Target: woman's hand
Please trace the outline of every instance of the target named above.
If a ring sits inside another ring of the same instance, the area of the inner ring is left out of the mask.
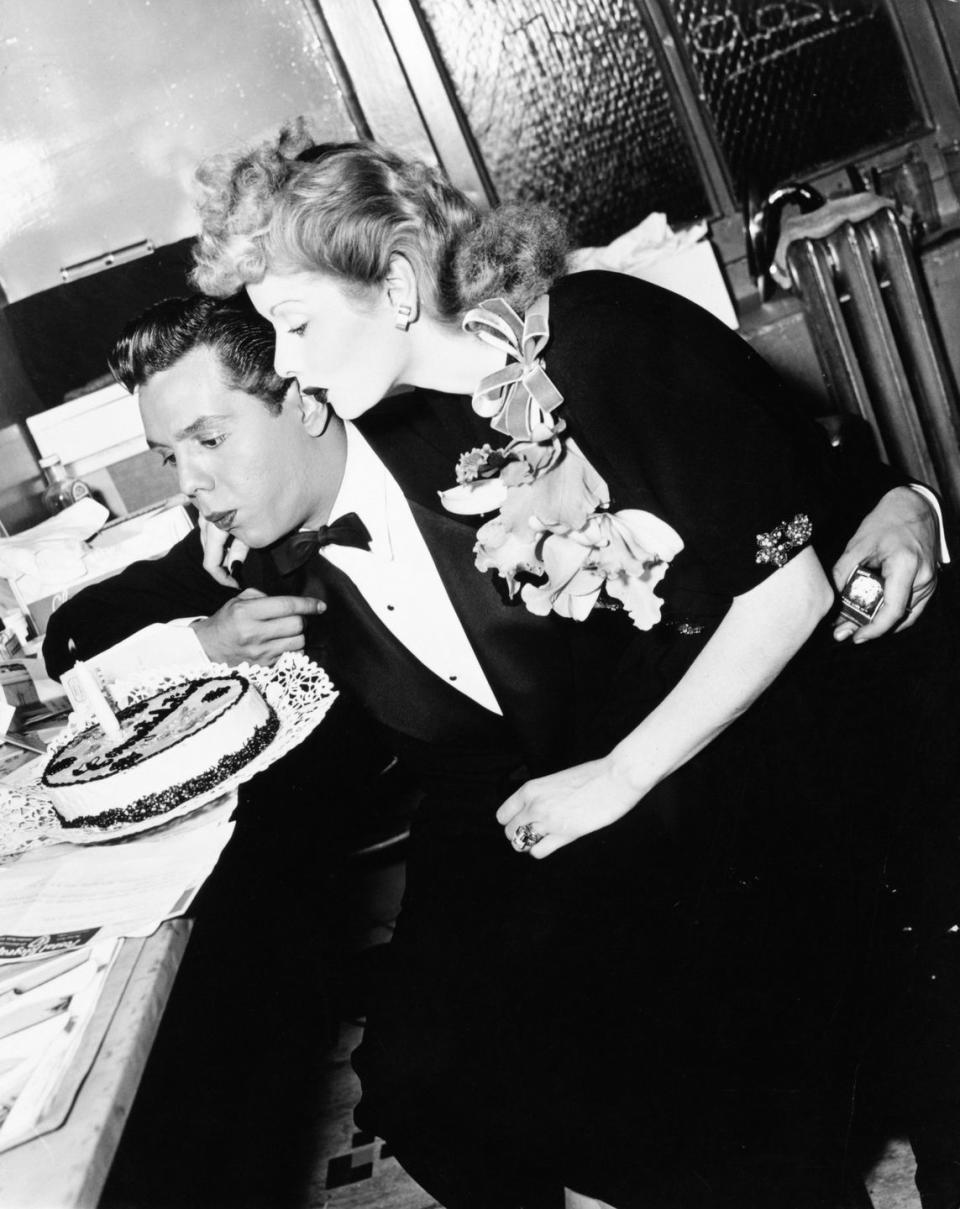
[[[237,580],[230,572],[230,568],[244,560],[248,552],[246,545],[208,522],[204,517],[200,515],[199,524],[204,555],[203,564],[206,571],[219,583],[225,586],[236,588],[240,586]],[[225,558],[228,562],[228,566],[224,566]]]
[[[803,644],[833,603],[833,593],[814,551],[808,547],[752,589],[733,600],[730,609],[680,681],[650,713],[603,758],[528,782],[502,804],[496,815],[513,847],[542,858],[574,840],[616,821],[647,795],[651,789],[712,741],[756,700]],[[516,833],[519,827],[543,838],[536,841]]]
[[[500,806],[496,818],[504,827],[507,840],[513,844],[517,829],[526,825],[543,838],[524,849],[537,858],[546,857],[578,838],[613,823],[627,813],[638,801],[637,789],[617,772],[612,757],[606,756],[526,783]]]
[[[884,602],[874,621],[859,628],[845,619],[839,617],[834,626],[834,636],[839,642],[851,638],[858,644],[907,628],[916,622],[936,589],[940,538],[939,522],[935,510],[923,495],[908,486],[889,491],[861,524],[833,569],[834,582],[840,591],[852,573],[861,564],[877,570],[883,579]]]

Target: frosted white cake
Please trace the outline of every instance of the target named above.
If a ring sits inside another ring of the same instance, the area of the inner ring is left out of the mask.
[[[121,734],[108,736],[97,724],[89,727],[56,752],[43,773],[42,780],[65,827],[104,828],[144,820],[166,812],[216,786],[252,760],[274,737],[280,724],[274,711],[245,677],[236,674],[186,682],[117,711]]]

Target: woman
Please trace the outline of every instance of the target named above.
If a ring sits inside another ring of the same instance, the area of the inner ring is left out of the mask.
[[[477,568],[496,573],[514,607],[605,638],[621,652],[609,678],[569,705],[581,721],[569,768],[556,764],[495,803],[462,787],[471,809],[446,811],[442,841],[432,834],[429,862],[415,848],[390,984],[370,1019],[358,1062],[364,1084],[363,1122],[387,1137],[416,1176],[449,1206],[527,1203],[544,1171],[578,1192],[618,1206],[829,1205],[835,1196],[835,1077],[874,915],[889,910],[879,882],[901,801],[913,805],[907,759],[868,763],[866,741],[894,750],[893,721],[872,703],[907,652],[873,654],[836,647],[822,623],[834,599],[819,558],[833,559],[868,497],[863,485],[841,482],[818,430],[793,410],[779,382],[736,336],[678,297],[612,273],[563,276],[566,247],[558,221],[542,211],[506,207],[484,218],[435,171],[369,146],[332,147],[294,160],[295,145],[283,144],[201,170],[205,193],[195,283],[221,295],[242,288],[277,331],[276,368],[351,420],[402,385],[469,396],[492,430],[437,486],[452,513],[488,516],[477,535]],[[447,1167],[457,1167],[477,1129],[512,1193],[456,1191],[437,1146],[426,1163],[416,1153],[429,1129],[444,1137]],[[477,847],[469,893],[456,894],[445,871],[466,844]],[[509,846],[533,857],[520,884],[503,862]],[[415,1065],[397,1065],[398,1052],[430,1064],[428,1109]],[[447,970],[453,945],[474,957],[472,973]],[[495,806],[501,847],[488,847]]]

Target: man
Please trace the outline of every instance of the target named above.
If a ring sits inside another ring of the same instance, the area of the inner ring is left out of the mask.
[[[504,608],[493,583],[474,570],[472,522],[443,513],[435,494],[463,450],[482,445],[490,436],[485,420],[426,393],[385,402],[348,427],[318,398],[304,395],[272,372],[272,333],[243,302],[199,299],[163,303],[132,326],[114,353],[113,368],[129,389],[137,388],[149,442],[176,464],[181,486],[211,523],[249,547],[240,592],[214,582],[202,566],[199,539],[193,534],[156,563],[140,564],[68,602],[51,620],[44,653],[54,675],[68,665],[67,638],[85,658],[149,623],[206,615],[184,626],[184,638],[220,662],[273,661],[283,650],[304,649],[322,661],[346,699],[358,703],[420,777],[466,797],[537,770],[568,766],[591,741],[595,703],[621,654],[622,640],[606,626],[582,626]],[[467,1179],[476,1204],[519,1204],[528,1196],[527,1173],[490,1165],[484,1146],[496,1148],[497,1138],[473,1139],[457,1133],[458,1120],[432,1121],[426,1131],[413,1120],[397,1123],[406,1166],[443,1201],[448,1186],[454,1201]],[[932,523],[921,498],[899,493],[885,502],[900,518],[900,537],[890,542],[888,526],[874,516],[861,527],[844,557],[854,563],[875,558],[894,568],[902,556],[908,569],[888,586],[888,629],[903,615],[912,583],[932,580]],[[323,554],[301,565],[286,536],[300,529],[318,530]],[[450,858],[423,828],[414,858],[422,862]],[[451,869],[446,891],[457,895],[456,869]],[[453,1149],[442,1146],[445,1126]]]

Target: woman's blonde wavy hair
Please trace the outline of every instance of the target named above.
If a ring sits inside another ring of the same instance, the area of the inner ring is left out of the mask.
[[[421,307],[435,318],[451,322],[485,298],[503,297],[521,311],[566,271],[568,240],[565,224],[552,211],[536,205],[506,205],[484,214],[435,168],[368,143],[313,144],[303,122],[283,129],[279,138],[236,156],[216,156],[199,167],[201,233],[196,248],[192,281],[202,292],[222,297],[261,280],[267,271],[282,273],[316,271],[332,275],[363,291],[386,281],[392,256],[400,254],[412,265],[418,281]]]

